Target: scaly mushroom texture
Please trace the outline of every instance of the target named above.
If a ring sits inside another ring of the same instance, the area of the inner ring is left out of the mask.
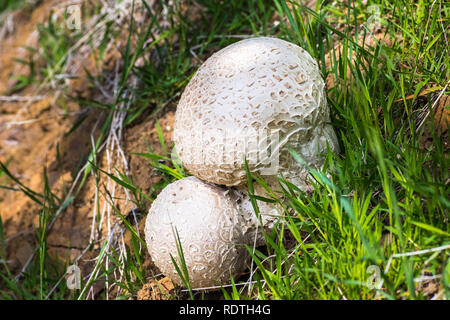
[[[171,254],[181,269],[180,260],[177,251],[177,239],[176,234],[178,233],[190,281],[190,285],[194,288],[210,287],[229,282],[230,275],[237,276],[245,269],[248,256],[247,251],[243,245],[244,241],[245,221],[240,214],[237,204],[227,195],[228,191],[224,188],[202,181],[195,177],[187,177],[168,185],[158,196],[153,203],[146,219],[145,234],[148,250],[156,266],[176,284],[183,285],[171,259]]]
[[[222,185],[233,186],[245,184],[246,176],[243,158],[246,157],[251,172],[273,177],[282,172],[293,183],[300,187],[307,186],[307,170],[295,161],[287,149],[294,149],[310,166],[317,167],[323,163],[318,154],[326,149],[327,140],[332,150],[337,151],[338,145],[334,130],[329,124],[329,115],[324,88],[324,83],[316,63],[308,53],[297,45],[275,38],[262,37],[243,40],[224,48],[207,59],[192,78],[183,93],[176,111],[174,130],[174,141],[177,152],[185,168],[200,179]]]

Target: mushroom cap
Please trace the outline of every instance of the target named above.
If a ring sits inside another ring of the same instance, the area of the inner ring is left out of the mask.
[[[337,150],[338,146],[333,128],[328,125],[329,115],[323,81],[316,62],[305,50],[294,44],[275,38],[261,37],[243,40],[226,47],[213,55],[203,63],[187,85],[181,97],[176,112],[173,138],[177,152],[184,167],[200,179],[219,184],[230,186],[242,185],[247,180],[244,165],[244,154],[247,158],[250,171],[265,176],[276,176],[281,172],[290,178],[291,182],[302,185],[307,174],[307,170],[298,164],[289,153],[288,148],[296,150],[310,166],[320,165],[319,152],[325,150],[327,140],[333,150]]]
[[[171,254],[181,269],[181,265],[177,250],[176,231],[178,232],[190,281],[190,285],[194,288],[210,287],[230,282],[230,275],[237,276],[245,269],[248,256],[247,249],[243,246],[245,225],[237,206],[231,199],[224,188],[202,181],[195,177],[187,177],[168,185],[156,198],[151,207],[145,223],[145,236],[148,250],[156,266],[175,283],[182,286],[183,284],[171,260]]]

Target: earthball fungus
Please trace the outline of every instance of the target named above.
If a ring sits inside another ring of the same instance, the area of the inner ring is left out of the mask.
[[[184,167],[195,176],[179,180],[169,185],[161,192],[153,203],[146,218],[145,235],[149,252],[156,266],[177,285],[183,285],[172,259],[181,267],[177,238],[182,248],[191,286],[195,288],[211,287],[230,282],[230,276],[236,277],[245,269],[249,255],[243,244],[260,246],[266,241],[260,229],[269,232],[274,226],[279,213],[276,205],[256,199],[261,215],[259,220],[256,216],[246,188],[245,158],[250,172],[262,174],[271,188],[277,186],[277,176],[282,173],[287,180],[301,188],[308,189],[308,169],[293,159],[289,149],[298,153],[309,167],[320,167],[323,163],[320,153],[326,150],[327,143],[333,151],[338,151],[338,145],[334,129],[328,124],[330,119],[325,94],[325,85],[316,63],[306,51],[291,43],[275,38],[262,37],[240,41],[221,50],[206,60],[190,81],[182,95],[176,111],[173,137],[176,153]],[[255,185],[255,195],[264,196],[263,188]]]
[[[316,62],[305,50],[294,44],[275,38],[261,37],[239,41],[217,52],[204,62],[187,85],[181,97],[176,112],[174,130],[174,144],[183,166],[191,173],[202,180],[228,186],[245,185],[246,175],[243,158],[246,156],[250,172],[273,177],[282,173],[293,183],[301,187],[306,185],[307,170],[294,160],[287,148],[292,148],[312,167],[321,166],[322,162],[318,154],[326,149],[327,140],[332,150],[337,151],[338,146],[334,130],[329,124],[329,115],[323,81]]]
[[[168,185],[158,196],[153,203],[146,218],[145,231],[145,236],[149,252],[156,266],[177,285],[184,285],[181,280],[172,261],[171,256],[174,258],[181,270],[181,264],[177,249],[177,233],[182,248],[191,286],[197,288],[216,286],[222,283],[229,283],[230,276],[236,277],[245,269],[248,256],[248,252],[244,246],[245,238],[246,223],[239,211],[237,204],[229,197],[226,189],[201,180],[195,177],[187,177]]]

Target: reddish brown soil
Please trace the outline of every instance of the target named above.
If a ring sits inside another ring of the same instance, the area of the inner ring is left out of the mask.
[[[166,277],[160,280],[152,280],[143,286],[141,290],[137,294],[137,300],[166,300],[174,295],[175,289],[174,285],[169,278]]]
[[[48,171],[49,183],[56,194],[60,193],[62,184],[69,185],[72,179],[71,173],[75,168],[79,155],[87,152],[88,140],[81,134],[69,136],[64,140],[64,135],[77,119],[77,113],[80,109],[78,105],[72,104],[68,105],[69,116],[63,116],[61,110],[54,101],[52,92],[38,93],[46,97],[33,102],[0,102],[0,160],[7,165],[10,172],[29,188],[37,192],[43,192],[43,170],[45,166]],[[39,206],[21,192],[16,192],[0,190],[0,213],[5,229],[5,235],[9,260],[13,260],[13,267],[22,267],[24,258],[35,245],[34,236],[38,223]],[[37,38],[33,33],[38,23],[44,23],[49,15],[52,1],[45,1],[30,13],[21,13],[16,16],[15,31],[0,43],[0,57],[1,61],[0,76],[0,96],[14,85],[12,76],[28,72],[12,59],[17,58],[24,58],[23,45],[36,46]],[[31,86],[16,94],[23,96],[29,96],[36,95],[36,87]],[[56,162],[56,147],[59,143],[62,167],[57,167]],[[79,134],[95,121],[94,117],[79,128]],[[15,253],[21,253],[19,258],[15,258]]]
[[[44,182],[43,170],[46,168],[50,186],[53,192],[60,197],[71,187],[77,171],[88,156],[91,149],[91,132],[96,140],[105,114],[97,110],[83,109],[80,105],[61,98],[55,99],[53,92],[46,90],[37,93],[37,84],[29,86],[15,95],[24,96],[40,95],[45,97],[33,102],[10,102],[0,101],[0,161],[6,164],[10,172],[29,188],[39,193],[43,192]],[[23,267],[36,245],[35,237],[39,224],[39,214],[42,207],[20,192],[0,189],[0,216],[4,225],[7,250],[7,260],[11,260],[11,269],[17,271]],[[59,257],[63,261],[76,259],[89,242],[94,205],[95,181],[91,176],[75,200],[56,220],[48,235],[47,242],[51,258]],[[15,32],[0,42],[0,97],[14,85],[13,75],[26,74],[27,70],[14,62],[14,58],[26,59],[27,52],[21,48],[25,45],[37,47],[37,37],[32,35],[38,23],[44,23],[47,19],[54,1],[44,1],[29,13],[20,13],[16,15]],[[122,143],[130,166],[130,175],[135,179],[135,184],[145,191],[149,191],[153,183],[158,180],[157,174],[150,167],[145,159],[131,154],[133,152],[147,152],[147,144],[156,152],[161,152],[154,119],[149,119],[125,131]],[[81,95],[85,98],[95,97],[96,92],[88,89],[88,83],[82,71],[80,78],[71,81],[68,94]],[[170,144],[173,125],[174,107],[167,109],[169,113],[160,115],[160,122],[166,141]],[[78,120],[87,115],[87,117],[78,128],[69,134],[68,132]],[[3,175],[0,179],[0,183],[13,187],[18,187]],[[96,72],[91,60],[86,60],[83,66],[91,72]],[[106,161],[104,152],[98,155],[98,162],[101,167]],[[118,201],[117,205],[124,213],[128,210]],[[60,108],[60,103],[64,103],[67,109],[65,113]],[[123,192],[118,190],[117,198],[123,196]],[[103,69],[108,70],[107,62]],[[109,54],[118,56],[119,52]],[[59,148],[59,160],[57,154]]]
[[[148,193],[153,185],[159,181],[160,177],[152,168],[149,164],[147,159],[141,156],[131,154],[134,153],[145,153],[149,152],[148,147],[149,145],[155,154],[163,154],[156,129],[156,123],[155,119],[150,119],[130,128],[125,133],[124,142],[125,151],[129,158],[130,169],[133,174],[133,182],[140,187],[143,191]],[[164,114],[159,117],[159,122],[167,147],[170,147],[171,142],[175,111],[175,107],[173,104],[171,107],[167,107]]]

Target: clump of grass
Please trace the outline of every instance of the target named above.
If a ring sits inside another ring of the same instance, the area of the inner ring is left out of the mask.
[[[2,13],[6,11],[13,11],[19,8],[23,5],[25,1],[23,0],[5,0],[0,3],[0,13]]]
[[[420,299],[449,297],[448,274],[450,239],[448,219],[449,200],[448,173],[448,155],[442,137],[437,136],[431,123],[433,143],[430,149],[424,149],[420,141],[424,131],[419,125],[418,111],[422,108],[430,108],[431,100],[424,104],[417,100],[418,89],[435,85],[445,91],[448,72],[448,44],[442,36],[439,42],[433,34],[442,34],[446,28],[433,21],[450,13],[425,1],[416,6],[407,6],[410,15],[406,16],[399,2],[377,2],[387,19],[379,21],[393,38],[401,33],[403,41],[388,48],[380,42],[370,51],[358,44],[358,37],[371,37],[367,30],[352,35],[337,32],[327,21],[326,16],[333,5],[325,6],[318,13],[296,6],[291,11],[284,1],[279,1],[279,15],[286,16],[290,23],[285,35],[290,40],[303,46],[319,61],[325,61],[325,55],[330,53],[323,44],[332,43],[331,33],[336,33],[344,44],[342,52],[331,52],[337,58],[331,66],[322,66],[326,76],[330,71],[338,80],[334,87],[329,88],[329,100],[333,113],[333,124],[338,131],[342,150],[340,155],[328,153],[323,170],[310,170],[314,191],[310,196],[302,193],[282,178],[284,203],[274,197],[283,207],[281,227],[278,234],[268,239],[267,254],[249,249],[258,268],[259,281],[249,289],[253,297],[287,299]],[[358,30],[366,6],[349,6],[345,18],[347,29]],[[431,293],[419,290],[419,283],[437,280],[441,288]],[[430,19],[422,19],[420,23],[412,21],[420,9],[428,11]],[[297,241],[288,247],[282,239],[289,233]],[[301,10],[312,16],[311,20],[304,19]],[[302,161],[294,151],[293,158]],[[414,91],[415,97],[406,99]],[[242,290],[238,296],[247,296]]]
[[[0,293],[3,299],[45,299],[54,286],[60,288],[52,298],[61,299],[69,297],[69,292],[66,286],[57,282],[64,274],[63,266],[56,258],[56,262],[51,259],[48,254],[47,239],[48,230],[51,226],[58,211],[68,205],[50,190],[47,174],[45,169],[43,170],[44,184],[44,188],[43,192],[37,192],[27,187],[14,177],[5,165],[0,162],[0,172],[8,177],[18,185],[18,188],[9,188],[10,191],[21,192],[37,204],[40,208],[38,225],[35,232],[35,238],[36,246],[27,262],[18,273],[14,276],[7,263],[6,241],[4,235],[4,230],[3,223],[0,217],[0,261],[2,261],[2,267],[0,270],[1,288]]]

